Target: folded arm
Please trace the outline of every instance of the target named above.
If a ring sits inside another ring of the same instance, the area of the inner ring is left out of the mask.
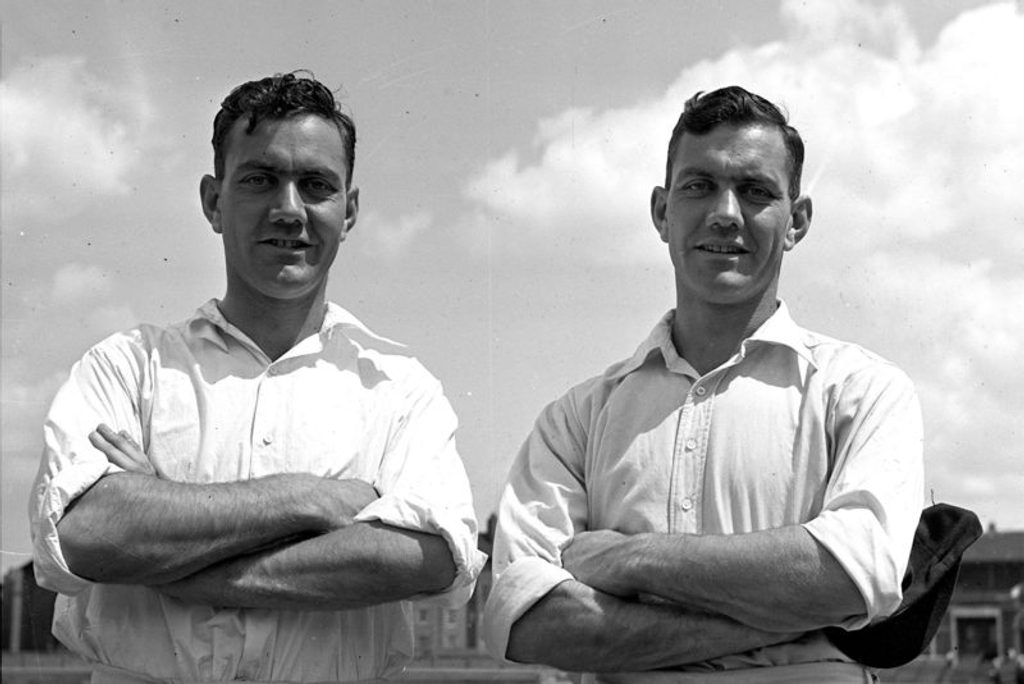
[[[304,474],[286,474],[240,482],[212,484],[189,484],[167,481],[139,472],[125,472],[105,476],[72,503],[58,524],[62,548],[70,569],[78,575],[97,582],[133,584],[160,584],[180,579],[223,560],[348,526],[356,513],[377,496],[370,484],[355,480],[335,481]],[[146,461],[126,436],[102,428],[90,438],[115,464],[142,470],[132,464]]]
[[[580,580],[616,595],[652,594],[699,610],[723,614],[760,629],[798,632],[835,624],[854,629],[900,605],[900,585],[921,507],[922,475],[920,410],[912,384],[900,371],[884,363],[864,363],[858,355],[852,362],[858,363],[827,396],[830,407],[825,421],[835,452],[828,457],[833,465],[818,514],[803,524],[732,535],[640,534],[627,538],[612,532],[578,533],[562,556],[567,568]]]
[[[723,615],[759,629],[783,632],[806,631],[830,625],[865,612],[865,604],[859,590],[838,561],[800,525],[737,535],[640,534],[628,536],[606,531],[577,534],[562,556],[566,568],[579,580],[601,590],[622,597],[651,595],[698,610]]]
[[[641,671],[671,668],[793,639],[795,635],[761,631],[724,617],[711,615],[673,605],[644,603],[613,596],[572,580],[558,584],[515,622],[510,633],[506,657],[519,662],[542,663],[570,671],[606,672],[619,671]]]
[[[152,588],[184,601],[221,607],[253,607],[279,609],[346,610],[406,599],[419,594],[441,591],[453,582],[456,571],[447,543],[438,535],[400,529],[377,522],[358,522],[350,526],[313,538],[218,563],[186,578]]]

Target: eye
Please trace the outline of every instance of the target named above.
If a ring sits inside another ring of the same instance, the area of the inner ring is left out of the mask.
[[[316,177],[305,179],[303,183],[305,190],[315,195],[322,196],[333,194],[336,190],[333,184],[330,183],[322,178]]]
[[[255,174],[251,174],[240,179],[239,183],[244,186],[254,189],[261,189],[267,187],[271,184],[271,179],[265,174],[257,173]]]
[[[761,185],[750,185],[743,188],[744,195],[753,201],[758,202],[770,202],[778,199],[778,194],[771,189]]]
[[[687,181],[683,184],[680,189],[684,196],[689,197],[702,197],[712,191],[712,184],[708,179],[698,178]]]

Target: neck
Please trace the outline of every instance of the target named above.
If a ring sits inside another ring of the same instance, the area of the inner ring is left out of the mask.
[[[676,310],[673,323],[673,341],[679,355],[690,363],[699,374],[703,375],[724,363],[737,352],[742,342],[755,332],[777,309],[776,294],[773,289],[757,302],[733,305],[688,301],[677,298]]]
[[[241,292],[234,291],[230,288],[220,304],[220,309],[226,319],[252,339],[269,358],[276,360],[303,339],[319,331],[322,326],[326,309],[325,288],[318,288],[307,296],[284,300],[252,295],[249,291]]]

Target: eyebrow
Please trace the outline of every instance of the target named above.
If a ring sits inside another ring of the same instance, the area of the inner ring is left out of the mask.
[[[338,183],[342,181],[338,173],[328,167],[314,165],[309,167],[301,167],[297,169],[295,175],[303,176],[316,175],[329,179]],[[236,168],[238,172],[259,171],[268,172],[278,174],[282,174],[286,173],[282,168],[273,164],[257,161],[247,161],[239,164]]]
[[[783,188],[771,177],[764,174],[753,172],[741,172],[737,177],[742,181],[755,181],[772,187],[780,190]],[[715,173],[711,172],[704,168],[697,166],[684,166],[679,169],[677,176],[680,179],[690,176],[697,176],[714,177]]]

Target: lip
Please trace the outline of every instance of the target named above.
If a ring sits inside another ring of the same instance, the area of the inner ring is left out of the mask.
[[[696,245],[695,250],[704,254],[713,256],[730,257],[742,256],[749,253],[749,250],[742,246],[734,243],[705,243]]]
[[[259,244],[290,251],[298,251],[311,248],[313,245],[305,240],[284,238],[268,238],[259,241]]]

